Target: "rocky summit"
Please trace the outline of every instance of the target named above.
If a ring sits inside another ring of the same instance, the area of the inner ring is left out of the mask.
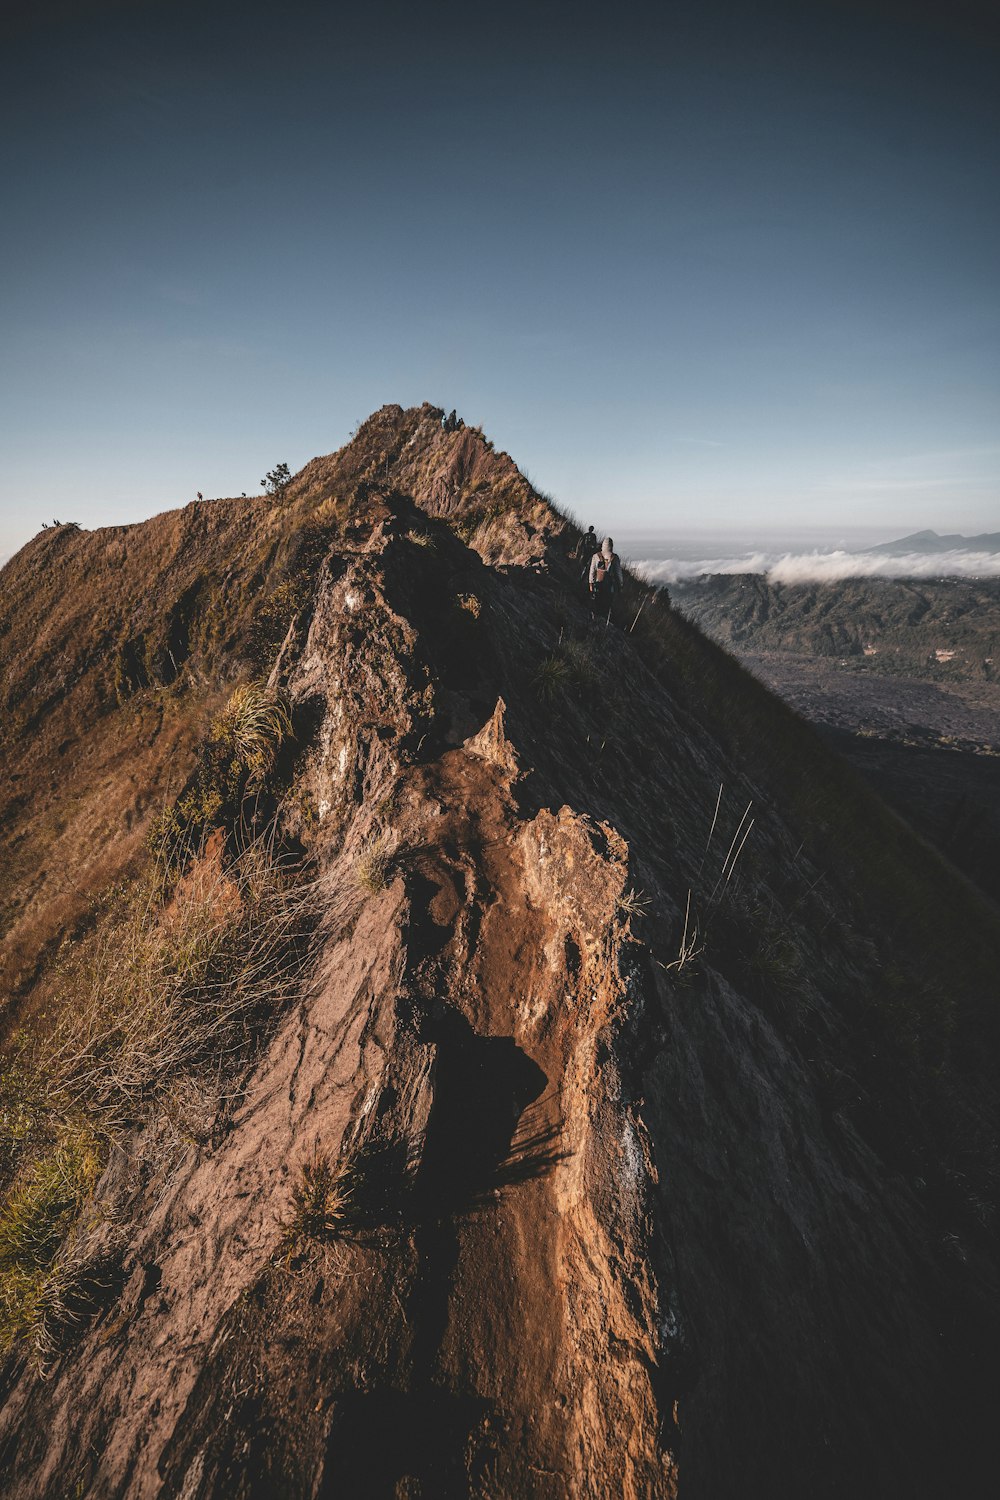
[[[429,406],[381,409],[338,454],[316,460],[264,497],[204,501],[131,527],[45,529],[0,572],[2,650],[0,1220],[0,1471],[8,1500],[79,1496],[227,1500],[657,1497],[974,1495],[992,1448],[997,1341],[997,1088],[1000,921],[996,907],[893,814],[813,730],[656,592],[628,575],[609,617],[592,618],[573,553],[581,534],[479,431]]]

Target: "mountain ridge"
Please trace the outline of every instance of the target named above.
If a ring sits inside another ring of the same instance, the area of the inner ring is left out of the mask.
[[[968,537],[960,534],[941,535],[930,529],[925,529],[896,540],[872,546],[863,550],[879,553],[895,553],[899,551],[918,551],[933,552],[959,549],[995,552],[1000,550],[1000,532],[984,533]]]
[[[613,624],[592,621],[567,552],[578,534],[476,430],[444,431],[439,408],[382,408],[341,453],[312,461],[279,501],[210,502],[115,535],[43,534],[0,574],[0,609],[15,648],[1,678],[11,779],[4,789],[4,968],[10,991],[4,1099],[44,1062],[51,1101],[5,1142],[0,1268],[9,1305],[12,1212],[83,1111],[97,1141],[76,1208],[39,1276],[45,1297],[74,1266],[73,1317],[42,1308],[9,1342],[0,1380],[0,1450],[13,1500],[79,1488],[108,1496],[517,1495],[725,1496],[736,1492],[921,1494],[975,1471],[989,1444],[995,1320],[996,973],[1000,928],[995,912],[873,796],[812,731],[657,595],[629,577]],[[275,920],[305,924],[282,934],[271,987],[215,1052],[150,1073],[115,1032],[98,1033],[116,1061],[98,1096],[47,1039],[89,1022],[86,996],[106,992],[130,927],[111,892],[159,860],[144,926],[187,1027],[263,961],[252,920],[268,888],[240,862],[272,849],[282,857]],[[214,949],[207,991],[178,946],[183,914],[203,892],[236,947]]]

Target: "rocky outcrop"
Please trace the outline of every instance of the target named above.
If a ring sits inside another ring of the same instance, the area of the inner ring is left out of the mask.
[[[965,1492],[984,1450],[995,1313],[989,1155],[996,1033],[991,980],[1000,951],[996,920],[782,707],[665,607],[631,583],[617,623],[593,625],[575,592],[564,524],[476,432],[442,430],[439,411],[385,409],[342,456],[315,462],[293,485],[291,520],[339,506],[269,671],[297,729],[296,752],[270,793],[281,838],[295,850],[317,928],[310,977],[291,1007],[270,1017],[255,1057],[200,1139],[158,1151],[154,1119],[119,1141],[97,1189],[92,1253],[118,1245],[119,1280],[39,1372],[17,1349],[7,1358],[0,1435],[7,1495],[173,1496],[704,1497]],[[290,1246],[286,1229],[303,1169],[322,1159],[349,1167],[350,1199],[330,1234]]]

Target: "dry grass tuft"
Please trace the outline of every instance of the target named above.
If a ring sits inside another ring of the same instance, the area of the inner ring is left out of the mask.
[[[371,894],[378,894],[387,888],[391,863],[391,852],[389,839],[385,833],[376,833],[365,839],[359,852],[356,865],[356,877],[359,887]]]
[[[80,991],[75,1005],[62,1007],[62,1021],[36,1058],[54,1103],[65,1111],[84,1109],[110,1130],[139,1121],[152,1103],[169,1101],[177,1076],[231,1065],[255,1049],[261,1024],[296,992],[309,963],[314,900],[311,885],[291,885],[266,845],[256,841],[226,868],[219,859],[195,861],[164,908],[153,890],[136,897],[120,923],[108,931],[85,971],[77,977]]]
[[[329,1155],[317,1149],[301,1168],[299,1179],[293,1187],[290,1214],[282,1223],[283,1252],[289,1256],[300,1253],[309,1242],[327,1242],[337,1237],[346,1228],[352,1199],[352,1174],[349,1162],[341,1161],[332,1165]]]
[[[68,1262],[59,1260],[59,1248],[93,1190],[101,1170],[102,1157],[98,1138],[88,1123],[79,1121],[63,1126],[49,1147],[31,1156],[15,1176],[0,1209],[0,1351],[5,1351],[21,1338],[29,1338],[37,1355],[44,1355],[51,1346],[53,1325],[63,1320],[72,1282]]]
[[[151,881],[119,893],[116,913],[94,945],[63,972],[64,991],[53,1030],[25,1036],[0,1075],[0,1351],[21,1340],[44,1358],[58,1329],[76,1321],[101,1279],[80,1251],[77,1228],[95,1188],[108,1146],[125,1132],[149,1124],[168,1156],[189,1133],[180,1114],[197,1105],[201,1133],[211,1129],[261,1045],[272,1017],[300,990],[312,961],[316,900],[312,884],[293,884],[268,844],[257,840],[226,865],[220,842],[194,859],[165,901],[162,882]]]
[[[279,695],[260,682],[237,686],[213,727],[213,738],[231,750],[234,758],[248,773],[252,782],[260,782],[272,770],[282,743],[293,733],[288,707]]]
[[[681,975],[704,951],[704,946],[696,918],[693,922],[691,909],[692,891],[688,889],[683,930],[680,940],[677,957],[669,963],[660,965],[665,971]]]
[[[637,918],[647,915],[651,903],[649,898],[640,890],[630,888],[620,896],[617,902],[617,909],[620,915],[626,918]]]

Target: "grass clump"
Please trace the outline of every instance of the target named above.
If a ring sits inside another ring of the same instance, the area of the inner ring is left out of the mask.
[[[291,884],[271,850],[258,840],[226,865],[218,848],[195,859],[164,903],[155,886],[136,893],[122,920],[108,932],[84,971],[77,975],[78,1003],[61,1008],[64,1019],[37,1058],[55,1102],[67,1109],[87,1109],[111,1129],[141,1121],[150,1105],[170,1099],[177,1076],[236,1063],[257,1047],[261,1024],[296,991],[309,961],[312,918],[312,887]]]
[[[542,702],[550,703],[566,693],[582,697],[595,688],[598,681],[598,673],[592,648],[588,643],[564,638],[558,644],[554,651],[542,660],[534,674],[533,683],[536,694]]]
[[[311,964],[316,902],[312,884],[294,882],[269,844],[260,839],[226,861],[221,836],[191,859],[184,874],[170,885],[159,873],[118,893],[114,916],[62,973],[63,990],[53,1029],[24,1035],[0,1073],[0,1352],[22,1340],[43,1358],[53,1347],[54,1330],[79,1321],[103,1294],[107,1274],[82,1251],[78,1227],[93,1196],[107,1148],[130,1132],[149,1127],[143,1148],[171,1155],[181,1143],[206,1136],[240,1093],[241,1081],[268,1034],[270,1023],[299,991]]]
[[[237,686],[213,727],[213,740],[230,751],[238,768],[247,774],[251,783],[260,783],[273,768],[282,744],[292,733],[292,724],[287,706],[281,697],[262,683],[249,683]]]
[[[92,1192],[102,1169],[102,1155],[97,1135],[86,1122],[62,1127],[50,1145],[30,1156],[9,1186],[0,1211],[0,1351],[6,1351],[21,1338],[28,1338],[39,1355],[51,1345],[52,1324],[60,1319],[67,1289],[67,1278],[58,1260],[60,1247]]]
[[[282,1223],[282,1241],[285,1254],[291,1256],[302,1252],[309,1242],[328,1242],[342,1233],[347,1224],[352,1198],[352,1176],[350,1164],[344,1160],[333,1164],[328,1154],[317,1150],[303,1165],[293,1189],[289,1215]]]
[[[355,869],[357,882],[360,888],[370,894],[377,894],[385,890],[388,884],[391,861],[391,853],[389,839],[383,832],[371,835],[364,840],[358,856]]]
[[[552,702],[569,683],[570,677],[568,665],[560,655],[553,653],[541,661],[533,677],[533,685],[538,696],[545,703]]]
[[[258,799],[276,766],[280,750],[294,732],[285,698],[261,682],[238,685],[214,723],[209,737],[203,745],[197,767],[180,796],[153,821],[146,842],[162,870],[177,871],[183,868],[191,851],[216,827],[236,827],[246,801]]]

